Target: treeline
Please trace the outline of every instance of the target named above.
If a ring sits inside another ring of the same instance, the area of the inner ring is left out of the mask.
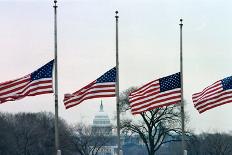
[[[4,113],[0,113],[0,155],[51,155],[55,154],[54,133],[54,115],[51,113],[41,112],[39,113],[22,113],[14,114]],[[75,152],[75,149],[71,143],[72,135],[71,131],[67,125],[64,120],[59,120],[60,138],[62,153],[64,155],[73,155],[73,152]]]
[[[192,135],[185,138],[187,138],[186,145],[188,151],[188,155],[232,155],[232,135],[227,133],[222,133],[216,132],[218,133],[202,133],[198,135]],[[181,151],[181,142],[175,142],[169,144],[165,147],[162,147],[157,153],[160,155],[178,155],[182,154]]]
[[[55,135],[54,120],[54,116],[52,113],[44,112],[38,113],[20,113],[14,114],[4,113],[0,113],[0,155],[56,155],[55,146]],[[59,136],[60,148],[62,151],[62,155],[97,155],[97,154],[101,147],[113,141],[115,141],[116,137],[110,137],[98,131],[96,134],[95,130],[92,130],[92,126],[81,123],[74,125],[69,125],[63,120],[59,118]]]
[[[54,117],[53,113],[41,112],[39,113],[20,113],[16,114],[0,113],[0,155],[55,155],[54,132]],[[91,126],[80,123],[74,126],[68,125],[64,120],[60,119],[59,121],[60,147],[62,151],[62,155],[96,155],[102,146],[109,145],[109,144],[116,145],[116,138],[94,133],[92,130]],[[232,155],[232,135],[224,133],[203,133],[199,135],[190,134],[191,136],[188,135],[186,143],[188,152],[188,155]],[[174,141],[162,145],[156,153],[160,155],[181,155],[181,141]],[[136,144],[124,145],[123,148],[124,155],[129,155],[134,154],[145,155],[149,154],[144,145],[140,145]]]
[[[219,133],[203,133],[199,135],[194,135],[190,137],[187,143],[187,144],[189,151],[189,155],[232,155],[232,136],[231,134],[221,133],[217,132]]]

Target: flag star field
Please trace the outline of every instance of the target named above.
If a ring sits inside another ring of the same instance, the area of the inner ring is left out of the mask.
[[[181,86],[180,77],[180,73],[177,73],[172,75],[159,79],[161,80],[159,80],[160,84],[160,92],[162,92],[174,89],[176,88],[180,88]]]
[[[96,80],[96,83],[113,82],[116,82],[116,68],[115,67],[113,68],[112,69],[108,71],[99,78]]]
[[[232,76],[225,78],[221,80],[222,84],[224,90],[232,89]]]
[[[37,80],[43,78],[50,78],[52,77],[52,73],[53,65],[54,61],[53,60],[51,61],[47,64],[41,68],[40,68],[32,73],[31,75],[31,79],[33,80]]]

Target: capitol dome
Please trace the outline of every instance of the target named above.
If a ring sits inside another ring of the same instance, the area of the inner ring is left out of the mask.
[[[99,112],[97,112],[93,120],[93,123],[92,128],[95,132],[107,134],[112,134],[112,125],[111,125],[109,117],[107,113],[105,112],[104,111],[102,102],[101,100],[101,104],[100,107]]]

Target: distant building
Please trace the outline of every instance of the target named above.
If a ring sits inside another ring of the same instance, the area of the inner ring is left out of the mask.
[[[97,155],[116,155],[116,151],[117,147],[115,141],[116,138],[112,135],[112,125],[109,118],[108,114],[104,111],[104,109],[102,101],[101,100],[101,104],[99,110],[94,117],[92,127],[92,131],[97,134],[102,134],[110,136],[113,139],[104,146],[99,149]]]
[[[107,135],[110,137],[110,141],[108,142],[103,146],[99,149],[97,155],[117,155],[117,137],[116,133],[113,133],[112,130],[113,127],[111,123],[108,115],[104,110],[103,104],[101,100],[101,102],[99,110],[94,117],[92,127],[93,132],[101,134]],[[144,144],[139,136],[135,136],[125,137],[121,135],[121,143],[123,151],[123,155],[147,155],[146,150]]]
[[[112,135],[112,123],[111,125],[110,120],[108,114],[105,112],[104,111],[103,105],[101,100],[101,102],[100,109],[98,113],[95,116],[93,120],[92,131],[96,133],[107,135]]]

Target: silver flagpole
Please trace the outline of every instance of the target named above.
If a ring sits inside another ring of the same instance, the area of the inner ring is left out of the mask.
[[[182,49],[182,29],[183,25],[182,21],[184,20],[180,19],[180,25],[179,23],[180,27],[180,66],[181,82],[181,114],[182,130],[182,153],[183,155],[187,155],[187,150],[185,150],[186,145],[185,144],[185,120],[184,107],[183,92],[183,64]]]
[[[59,7],[55,4],[57,4],[57,0],[54,0],[54,7],[53,5],[54,9],[54,52],[55,60],[54,58],[55,66],[55,145],[56,153],[57,155],[61,155],[61,151],[59,149],[59,138],[58,121],[58,79],[57,64],[58,64],[57,57],[57,7]]]
[[[120,114],[119,99],[119,67],[118,52],[118,20],[119,16],[118,15],[118,11],[114,12],[116,13],[116,17],[115,15],[116,21],[116,100],[117,116],[117,142],[118,144],[117,155],[122,155],[121,149],[120,136]]]

